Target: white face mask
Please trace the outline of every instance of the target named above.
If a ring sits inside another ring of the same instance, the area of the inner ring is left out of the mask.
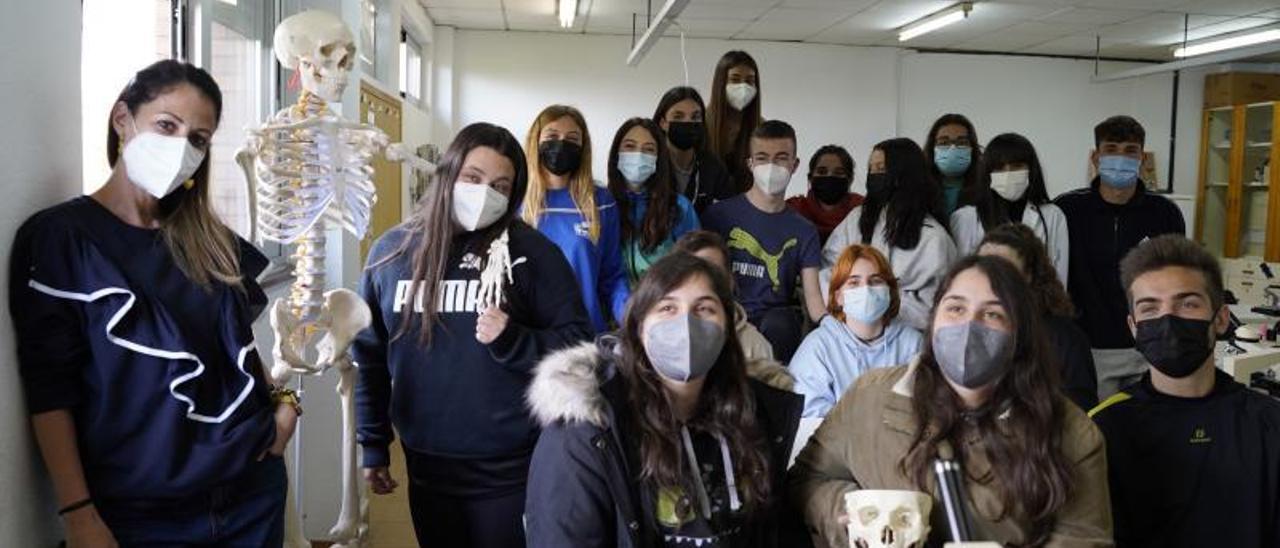
[[[458,182],[453,185],[453,212],[455,220],[461,225],[464,230],[469,232],[488,227],[501,217],[508,208],[508,197],[488,185]]]
[[[791,171],[772,163],[755,165],[752,170],[755,185],[767,194],[772,195],[781,195],[785,192],[792,175]]]
[[[122,157],[125,163],[126,174],[133,183],[158,199],[166,196],[175,190],[192,176],[204,160],[205,152],[196,148],[185,137],[165,136],[151,132],[139,132],[134,121],[134,136],[123,148]]]
[[[1008,201],[1018,201],[1024,196],[1029,184],[1029,170],[1022,170],[999,172],[994,172],[990,173],[991,181],[990,189],[1004,199]]]
[[[726,99],[730,106],[737,110],[741,111],[755,99],[758,90],[752,84],[746,83],[730,83],[725,86]]]

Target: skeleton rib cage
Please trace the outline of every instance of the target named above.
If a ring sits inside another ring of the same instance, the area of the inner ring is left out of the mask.
[[[371,159],[387,142],[387,136],[374,127],[349,124],[331,115],[324,115],[298,124],[271,125],[262,129],[273,145],[261,147],[257,163],[259,214],[259,227],[264,238],[283,243],[293,243],[323,217],[357,236],[365,235],[375,198]]]

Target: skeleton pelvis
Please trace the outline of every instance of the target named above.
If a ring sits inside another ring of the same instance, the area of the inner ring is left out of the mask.
[[[331,367],[344,368],[351,364],[346,352],[356,335],[371,323],[371,312],[368,306],[355,292],[345,289],[335,289],[324,293],[324,304],[314,318],[306,319],[300,309],[294,307],[285,299],[278,299],[272,304],[270,320],[275,337],[273,352],[274,364],[272,375],[278,381],[282,381],[292,374],[320,374]],[[309,355],[315,355],[314,365],[305,358]]]

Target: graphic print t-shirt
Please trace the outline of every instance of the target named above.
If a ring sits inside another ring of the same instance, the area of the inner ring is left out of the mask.
[[[703,432],[692,432],[691,437],[703,486],[707,493],[711,511],[709,516],[703,516],[697,495],[682,488],[669,488],[659,489],[656,495],[655,517],[663,540],[661,546],[668,548],[733,548],[745,545],[742,527],[744,516],[741,510],[735,512],[731,508],[724,466],[719,443],[713,436]],[[735,478],[740,492],[743,478]]]
[[[821,245],[814,225],[789,208],[777,213],[768,213],[755,208],[744,194],[714,204],[709,207],[703,217],[705,228],[719,233],[725,241],[730,251],[730,261],[739,301],[752,319],[768,309],[791,305],[796,302],[795,289],[798,277],[804,268],[821,268]]]

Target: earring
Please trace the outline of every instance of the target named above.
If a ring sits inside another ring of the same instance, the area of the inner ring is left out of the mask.
[[[187,179],[187,180],[183,182],[183,184],[184,188],[189,190],[193,187],[195,183],[194,179]]]

